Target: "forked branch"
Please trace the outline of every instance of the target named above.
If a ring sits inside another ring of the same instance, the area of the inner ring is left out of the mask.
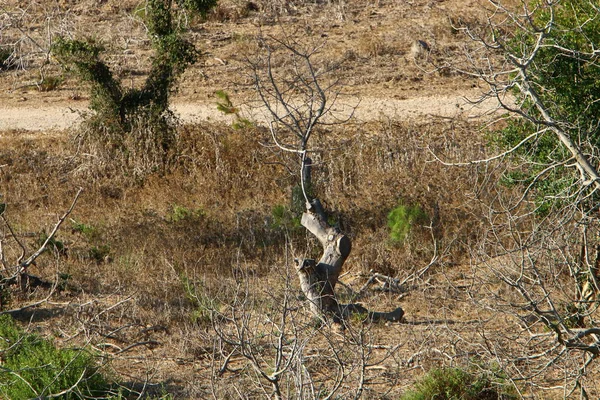
[[[74,209],[77,202],[83,190],[81,187],[76,194],[69,208],[59,219],[47,237],[37,250],[24,260],[26,249],[23,243],[21,243],[9,222],[5,217],[3,213],[0,216],[8,229],[12,237],[21,249],[21,254],[15,262],[6,261],[2,246],[2,241],[0,241],[0,257],[5,268],[11,275],[0,280],[0,286],[4,286],[8,284],[27,282],[37,282],[42,285],[51,286],[53,285],[43,282],[39,278],[28,275],[28,269],[36,260],[39,256],[45,252],[47,248],[53,241],[55,236],[62,224]]]

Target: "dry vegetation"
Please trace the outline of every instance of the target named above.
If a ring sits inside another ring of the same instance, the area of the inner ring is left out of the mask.
[[[486,156],[483,122],[436,117],[391,119],[384,115],[321,128],[313,177],[328,211],[354,243],[337,295],[376,310],[403,306],[406,320],[399,324],[373,324],[353,318],[345,329],[314,322],[297,286],[293,257],[319,254],[319,245],[293,221],[292,191],[298,180],[289,170],[290,157],[273,150],[269,131],[260,125],[236,129],[219,122],[179,125],[176,157],[168,171],[135,180],[131,172],[115,169],[80,148],[76,128],[65,132],[2,131],[0,137],[0,203],[7,203],[4,216],[28,251],[34,250],[66,210],[81,186],[83,193],[50,247],[27,272],[57,285],[49,287],[8,287],[3,308],[31,330],[53,338],[58,346],[88,346],[100,353],[106,373],[118,383],[146,395],[180,398],[270,398],[276,376],[284,398],[324,398],[335,391],[334,398],[399,398],[425,373],[435,367],[457,367],[470,371],[497,371],[492,380],[511,386],[523,397],[562,398],[569,390],[561,387],[575,370],[577,355],[556,360],[556,365],[523,382],[518,375],[537,371],[531,360],[514,361],[521,349],[538,345],[523,333],[523,320],[505,309],[521,300],[501,282],[496,272],[511,264],[491,253],[483,265],[476,256],[490,248],[489,239],[510,240],[508,233],[490,235],[491,204],[511,195],[509,188],[499,191],[496,181],[503,169],[502,163],[449,167],[435,160],[432,153],[446,160],[472,160]],[[479,3],[454,0],[413,2],[346,0],[324,1],[222,1],[207,19],[191,21],[191,38],[205,53],[200,62],[181,76],[176,101],[212,101],[216,89],[230,93],[234,101],[251,105],[255,99],[244,57],[255,51],[258,25],[264,35],[285,31],[326,39],[322,63],[343,61],[338,72],[348,95],[372,100],[469,92],[479,82],[443,68],[430,72],[415,62],[410,46],[415,39],[426,40],[436,65],[458,58],[469,44],[451,26],[460,18],[474,24],[483,15]],[[0,71],[1,100],[9,108],[56,102],[69,105],[86,101],[86,88],[62,71],[49,56],[49,36],[93,34],[107,44],[106,57],[121,78],[138,84],[148,71],[149,45],[137,16],[140,1],[81,1],[32,2],[17,16],[18,2],[7,0],[0,3],[0,45],[20,40],[17,70]],[[415,227],[404,244],[393,243],[387,224],[388,213],[400,203],[420,205],[431,223]],[[4,223],[0,227],[5,259],[15,259],[21,250]],[[375,273],[398,279],[402,286],[364,285]],[[597,366],[590,366],[586,377],[590,398],[598,397]],[[52,76],[60,79],[59,87],[42,89]],[[568,271],[548,271],[550,278],[559,280]]]

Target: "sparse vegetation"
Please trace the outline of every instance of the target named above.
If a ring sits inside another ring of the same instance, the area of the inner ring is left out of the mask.
[[[192,304],[193,310],[191,314],[191,321],[195,324],[207,326],[213,321],[214,316],[219,310],[219,305],[217,300],[213,298],[205,291],[207,290],[201,282],[197,282],[190,279],[186,276],[182,276],[181,280],[184,291],[187,298]]]
[[[271,225],[273,229],[284,229],[290,232],[297,229],[301,227],[300,222],[300,218],[294,215],[289,208],[281,204],[273,206],[272,211],[272,225]]]
[[[191,209],[175,204],[172,207],[168,217],[169,220],[175,223],[186,220],[194,220],[202,217],[206,214],[202,208]]]
[[[40,83],[38,85],[38,90],[45,92],[57,90],[60,87],[64,80],[62,77],[58,76],[44,76]]]
[[[221,112],[226,115],[233,115],[235,119],[231,126],[235,129],[240,129],[249,128],[253,126],[252,122],[246,118],[245,118],[240,115],[240,110],[236,107],[234,105],[230,98],[229,94],[222,90],[216,90],[215,95],[219,100],[217,103],[217,110]]]
[[[555,127],[569,130],[594,160],[598,153],[584,123],[586,99],[594,99],[593,69],[585,67],[590,50],[579,46],[580,58],[561,57],[561,47],[582,44],[559,34],[535,68],[535,85],[555,85],[540,94],[560,116],[576,111],[582,118],[545,126],[536,141],[500,158],[490,159],[490,142],[504,152],[539,125],[508,125],[495,113],[490,124],[459,99],[479,97],[481,83],[464,73],[471,62],[485,61],[477,73],[509,62],[492,54],[463,54],[474,46],[459,32],[477,31],[498,20],[485,18],[479,6],[459,1],[255,1],[221,0],[217,9],[203,17],[195,12],[214,2],[105,0],[91,7],[86,1],[32,2],[25,8],[15,0],[7,0],[0,11],[0,48],[14,48],[19,68],[0,73],[2,111],[0,140],[0,312],[14,316],[24,345],[33,333],[57,366],[61,359],[54,350],[90,356],[89,370],[105,376],[101,389],[85,396],[111,399],[282,398],[292,399],[409,398],[486,399],[600,397],[600,367],[597,362],[598,265],[595,180],[582,187],[578,170],[550,133]],[[351,239],[352,249],[334,287],[343,318],[312,318],[310,299],[298,288],[296,259],[319,259],[325,250],[302,226],[301,215],[316,196],[330,213],[321,221]],[[43,120],[56,121],[53,110],[67,123],[88,106],[83,125],[70,130],[26,131],[9,124],[26,119],[28,129]],[[84,188],[74,212],[58,233],[51,235],[59,211],[67,209],[78,185]],[[372,311],[400,307],[406,312],[392,323],[375,323]],[[593,28],[592,9],[586,1],[567,4]],[[311,75],[335,104],[314,124],[322,96]],[[569,66],[556,72],[562,83],[541,77],[546,62]],[[586,94],[578,104],[564,104],[572,95],[558,93],[581,85]],[[259,83],[275,114],[258,105],[254,84]],[[520,21],[544,24],[550,9],[546,3],[519,12],[542,11],[546,17]],[[531,50],[534,40],[503,41],[512,50]],[[573,18],[556,13],[560,34],[570,29]],[[410,43],[427,43],[427,56],[416,59]],[[557,166],[524,191],[549,160]],[[48,91],[42,91],[42,77],[63,77]],[[518,32],[511,26],[497,28],[488,39]],[[0,374],[5,373],[7,353],[0,341]],[[504,72],[487,80],[497,84],[516,75]],[[464,165],[456,169],[435,161],[435,157]],[[43,371],[22,381],[28,383],[50,376]],[[46,242],[45,250],[31,264],[26,261]],[[53,58],[47,58],[47,43],[55,43]],[[582,39],[598,36],[584,26]],[[311,63],[300,62],[306,49]],[[56,60],[73,73],[63,73]],[[38,397],[18,392],[16,398]],[[483,102],[479,111],[493,111]],[[25,370],[15,363],[10,371]]]
[[[87,240],[95,240],[99,235],[98,229],[94,226],[81,222],[71,219],[71,224],[73,232],[81,233]]]

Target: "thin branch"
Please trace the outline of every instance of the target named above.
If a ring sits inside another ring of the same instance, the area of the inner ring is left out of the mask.
[[[70,215],[74,208],[79,197],[83,191],[83,188],[80,188],[77,193],[69,209],[61,216],[51,232],[46,239],[39,249],[28,258],[24,261],[19,264],[19,268],[18,273],[20,273],[27,269],[27,267],[33,263],[45,250],[48,245],[53,239],[58,230],[66,218]]]

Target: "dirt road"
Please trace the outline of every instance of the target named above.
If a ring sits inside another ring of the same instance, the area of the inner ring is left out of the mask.
[[[470,105],[466,99],[475,99],[479,95],[477,91],[455,95],[419,97],[404,99],[382,99],[366,97],[361,99],[349,99],[336,110],[336,115],[341,118],[348,115],[352,107],[359,103],[354,114],[355,119],[360,122],[389,118],[396,119],[422,119],[428,116],[476,118],[494,109],[496,104],[490,101],[476,107]],[[13,130],[39,131],[60,130],[76,127],[82,119],[81,113],[85,111],[87,106],[84,102],[62,103],[36,105],[24,102],[5,105],[0,105],[0,131]],[[173,110],[184,122],[193,122],[210,120],[217,121],[229,121],[233,117],[222,114],[218,111],[214,102],[180,102],[174,101]],[[242,107],[242,114],[251,120],[260,122],[265,120],[265,110]]]

